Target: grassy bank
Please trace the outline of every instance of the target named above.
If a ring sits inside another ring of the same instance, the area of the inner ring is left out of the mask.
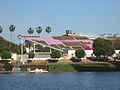
[[[107,71],[120,71],[120,63],[87,63],[85,64],[50,64],[48,70],[50,72],[79,72],[84,71],[82,72],[86,71],[91,71],[100,72],[104,71],[102,72]]]

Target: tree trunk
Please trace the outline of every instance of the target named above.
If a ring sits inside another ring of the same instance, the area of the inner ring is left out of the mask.
[[[116,61],[116,57],[114,57],[114,61]]]
[[[106,61],[105,54],[104,56],[104,61]]]
[[[11,31],[10,40],[10,47],[11,49],[12,37],[12,33]]]
[[[35,42],[34,44],[34,54],[35,52]]]
[[[29,54],[30,52],[30,44],[29,46]]]

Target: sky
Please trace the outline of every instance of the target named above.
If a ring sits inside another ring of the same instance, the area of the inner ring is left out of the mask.
[[[48,26],[50,26],[52,30],[51,34],[49,34],[53,36],[56,35],[61,35],[65,34],[65,31],[68,30],[72,30],[74,34],[75,33],[106,33],[110,34],[111,33],[116,34],[120,34],[119,32],[120,30],[120,0],[0,0],[0,26],[2,26],[3,30],[3,31],[0,35],[1,37],[2,35],[5,39],[10,40],[10,34],[9,29],[8,29],[11,24],[15,25],[16,29],[13,33],[12,41],[16,43],[18,43],[18,38],[16,37],[20,34],[21,35],[28,35],[27,31],[30,27],[34,29],[35,30],[33,35],[37,35],[36,30],[37,27],[40,26],[42,27],[43,31],[41,34],[42,35],[47,35],[45,32],[45,28]]]

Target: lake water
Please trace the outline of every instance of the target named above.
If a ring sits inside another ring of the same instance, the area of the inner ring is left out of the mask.
[[[42,73],[44,74],[37,73],[39,74],[33,73],[29,74],[25,73],[17,74],[0,74],[0,90],[120,90],[120,72],[67,72],[65,73]]]

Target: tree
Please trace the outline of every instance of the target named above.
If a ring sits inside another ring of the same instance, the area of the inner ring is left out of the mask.
[[[8,51],[15,52],[13,53],[19,52],[20,48],[17,44],[13,43],[12,44],[11,48],[10,46],[9,48],[10,42],[6,40],[2,37],[0,37],[0,55],[3,51],[7,51],[10,52]]]
[[[4,59],[10,59],[12,56],[10,52],[6,51],[4,51],[3,53],[2,51],[1,58]]]
[[[75,56],[80,59],[84,57],[85,55],[85,51],[81,48],[75,51]]]
[[[40,27],[36,28],[36,31],[39,35],[42,31],[42,28],[39,26]]]
[[[32,52],[30,52],[28,56],[30,57],[28,58],[34,58],[35,54]]]
[[[11,48],[12,38],[12,32],[14,32],[15,28],[15,26],[14,25],[10,25],[9,29],[11,33],[10,38],[10,46]]]
[[[115,48],[110,40],[105,39],[101,38],[98,38],[94,40],[93,47],[93,53],[98,57],[104,57],[105,60],[105,57],[112,56],[115,52]]]
[[[29,48],[29,52],[30,52],[30,48],[35,46],[33,44],[33,43],[27,40],[25,40],[25,47],[28,47]]]
[[[6,60],[5,63],[4,67],[5,71],[11,71],[13,66],[8,62]]]
[[[2,27],[0,25],[0,33],[2,33]]]
[[[61,52],[56,50],[52,50],[52,53],[50,54],[51,58],[60,58],[61,56]]]
[[[4,50],[5,52],[6,46],[4,42],[6,41],[1,37],[0,38],[0,55]]]
[[[0,44],[0,54],[5,50],[5,46],[1,41]]]
[[[35,52],[50,52],[50,48],[48,47],[44,47],[41,45],[36,45],[35,48],[36,48]]]
[[[20,53],[20,46],[16,44],[12,44],[11,48],[10,49],[11,52],[14,53]]]
[[[47,34],[48,32],[48,36],[51,31],[52,31],[50,27],[48,26],[45,30]]]
[[[27,33],[31,35],[32,33],[33,35],[34,30],[31,28],[30,27],[27,31],[29,32]]]
[[[113,37],[111,38],[112,37],[108,38],[113,44],[115,46],[116,50],[120,50],[120,37]]]

